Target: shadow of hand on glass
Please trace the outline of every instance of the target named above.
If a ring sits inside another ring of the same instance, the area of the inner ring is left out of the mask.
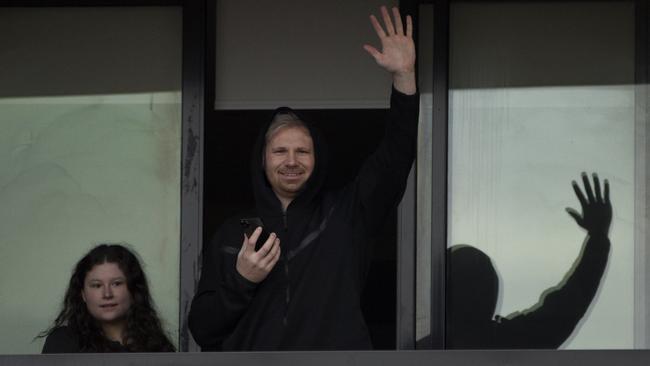
[[[503,317],[494,314],[499,292],[499,278],[490,258],[480,250],[468,245],[455,245],[447,249],[447,315],[446,340],[448,348],[465,349],[552,349],[557,348],[569,338],[589,307],[597,291],[607,263],[610,247],[608,233],[612,217],[612,208],[609,198],[609,185],[606,179],[602,193],[598,175],[593,174],[593,191],[587,174],[583,173],[584,194],[575,181],[571,183],[581,206],[582,214],[571,208],[565,209],[579,226],[588,232],[581,252],[571,268],[559,284],[542,292],[538,303],[526,310]]]

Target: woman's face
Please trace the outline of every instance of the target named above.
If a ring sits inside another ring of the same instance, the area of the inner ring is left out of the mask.
[[[90,314],[101,323],[118,323],[124,320],[132,302],[132,298],[127,286],[126,277],[117,264],[106,262],[106,263],[95,265],[86,275],[82,292],[82,297]]]

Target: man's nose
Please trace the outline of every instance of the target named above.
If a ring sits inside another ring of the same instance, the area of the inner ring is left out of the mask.
[[[290,151],[287,156],[286,164],[292,166],[297,165],[295,152],[291,151]]]

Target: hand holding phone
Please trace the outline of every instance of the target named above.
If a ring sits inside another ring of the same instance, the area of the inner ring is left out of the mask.
[[[236,270],[245,278],[254,283],[258,283],[264,280],[273,268],[281,256],[280,239],[274,234],[269,234],[264,229],[260,218],[246,218],[239,221],[246,236],[243,241],[241,249],[237,257]]]
[[[265,230],[262,222],[260,218],[256,217],[252,218],[246,218],[240,219],[240,223],[242,227],[247,238],[250,238],[257,227],[262,227],[262,232],[258,238],[255,244],[255,250],[258,251],[264,244],[268,239],[270,234]]]

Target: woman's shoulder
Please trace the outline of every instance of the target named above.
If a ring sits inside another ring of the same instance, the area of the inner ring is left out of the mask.
[[[46,338],[42,353],[77,353],[81,352],[78,338],[74,332],[67,326],[60,326],[53,329]]]

